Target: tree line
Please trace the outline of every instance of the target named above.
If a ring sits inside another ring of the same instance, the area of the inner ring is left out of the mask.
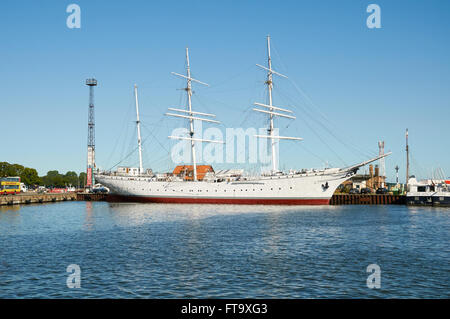
[[[69,171],[64,174],[59,173],[57,170],[48,171],[45,176],[39,176],[36,170],[37,169],[25,167],[19,164],[12,164],[5,162],[0,162],[0,177],[11,177],[18,176],[21,178],[21,182],[29,186],[63,187],[71,185],[71,186],[83,188],[85,186],[86,178],[86,173],[81,171],[80,175],[73,171]]]

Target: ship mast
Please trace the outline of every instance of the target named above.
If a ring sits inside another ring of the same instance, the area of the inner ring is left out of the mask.
[[[406,182],[405,189],[406,187],[406,192],[408,192],[409,173],[409,154],[408,135],[408,129],[406,129]]]
[[[254,103],[254,105],[267,108],[270,110],[268,111],[256,108],[252,109],[255,111],[264,113],[269,114],[269,120],[270,122],[268,130],[268,135],[255,135],[256,137],[261,138],[267,138],[271,140],[271,151],[272,169],[272,173],[278,172],[278,161],[276,155],[276,141],[280,139],[297,140],[302,140],[302,138],[293,137],[277,136],[274,135],[274,117],[277,116],[291,119],[295,119],[295,116],[287,115],[285,113],[294,113],[290,110],[273,106],[272,96],[273,84],[273,74],[286,78],[286,76],[277,72],[272,69],[271,55],[270,48],[270,37],[268,34],[267,39],[268,67],[257,64],[256,65],[261,68],[267,71],[267,79],[265,83],[268,87],[268,97],[269,103],[268,105],[260,103]],[[284,113],[275,112],[274,110],[284,112]]]
[[[275,146],[276,140],[273,138],[274,134],[274,115],[270,113],[270,119],[269,134],[271,137],[271,143],[272,165],[272,169],[274,172],[278,169],[277,160],[275,154]],[[272,96],[273,82],[272,80],[273,76],[271,71],[268,71],[266,84],[268,85],[268,89],[269,105],[270,106],[272,107]],[[270,36],[267,36],[267,40],[268,62],[268,66],[269,70],[272,70],[272,68],[270,50]],[[272,109],[271,107],[270,111],[273,111],[273,107]]]
[[[194,138],[195,131],[194,130],[194,120],[198,120],[213,123],[221,123],[218,121],[198,117],[193,115],[198,115],[210,117],[215,117],[215,115],[213,114],[198,112],[194,112],[192,109],[192,81],[206,86],[210,86],[208,84],[197,80],[191,77],[189,57],[189,51],[186,47],[186,61],[187,65],[186,70],[186,76],[173,72],[171,73],[174,75],[185,78],[187,81],[187,85],[185,89],[187,96],[187,110],[185,110],[174,108],[168,108],[169,110],[184,113],[188,115],[177,114],[175,113],[166,113],[166,115],[177,117],[185,118],[189,120],[189,137],[169,136],[169,138],[176,139],[186,140],[190,140],[191,144],[191,155],[193,166],[193,180],[196,181],[198,180],[197,171],[197,165],[195,147],[195,141],[201,142],[224,143],[223,141],[202,139],[198,138]]]
[[[139,159],[139,175],[143,174],[143,168],[142,153],[141,136],[140,123],[139,110],[138,97],[137,90],[137,86],[135,83],[134,87],[135,101],[136,108],[136,112],[137,120],[136,118],[137,132],[138,139]]]

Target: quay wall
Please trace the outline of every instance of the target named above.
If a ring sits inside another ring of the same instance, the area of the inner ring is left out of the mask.
[[[0,205],[16,205],[20,204],[43,203],[55,202],[68,201],[72,201],[77,200],[76,193],[72,192],[68,193],[44,193],[40,194],[36,193],[25,193],[14,195],[0,195]]]
[[[330,205],[406,205],[406,196],[402,195],[389,195],[367,194],[334,194],[330,201]]]

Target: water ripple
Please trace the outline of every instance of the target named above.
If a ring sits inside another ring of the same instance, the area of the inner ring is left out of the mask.
[[[450,209],[409,208],[402,206],[285,207],[267,206],[164,205],[142,204],[111,204],[99,202],[72,202],[56,204],[0,208],[0,298],[330,298],[412,298],[449,298],[450,251],[449,247]],[[382,272],[381,289],[368,289],[366,267],[373,263],[380,265]],[[66,269],[69,264],[78,264],[81,268],[81,289],[69,289],[66,285],[67,274]]]

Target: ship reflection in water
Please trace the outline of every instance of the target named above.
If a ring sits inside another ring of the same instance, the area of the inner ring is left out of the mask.
[[[450,273],[448,245],[450,238],[450,210],[441,208],[409,208],[405,206],[282,206],[233,206],[82,202],[67,202],[58,204],[21,206],[18,210],[0,210],[0,298],[16,297],[89,298],[198,298],[219,297],[233,298],[399,297],[436,298],[449,297],[448,273]],[[382,268],[382,289],[369,289],[366,285],[368,265],[375,263]],[[68,289],[66,267],[75,263],[81,267],[81,289]]]
[[[108,203],[111,216],[117,223],[117,225],[130,226],[136,226],[153,222],[164,222],[191,221],[223,216],[266,214],[270,214],[275,221],[277,214],[281,214],[289,212],[314,211],[321,211],[325,210],[330,211],[336,210],[335,206],[326,206],[320,207],[316,206],[312,206],[304,208],[297,206],[287,206],[285,207],[265,205],[256,206],[238,205],[178,204],[152,204],[130,203]]]

